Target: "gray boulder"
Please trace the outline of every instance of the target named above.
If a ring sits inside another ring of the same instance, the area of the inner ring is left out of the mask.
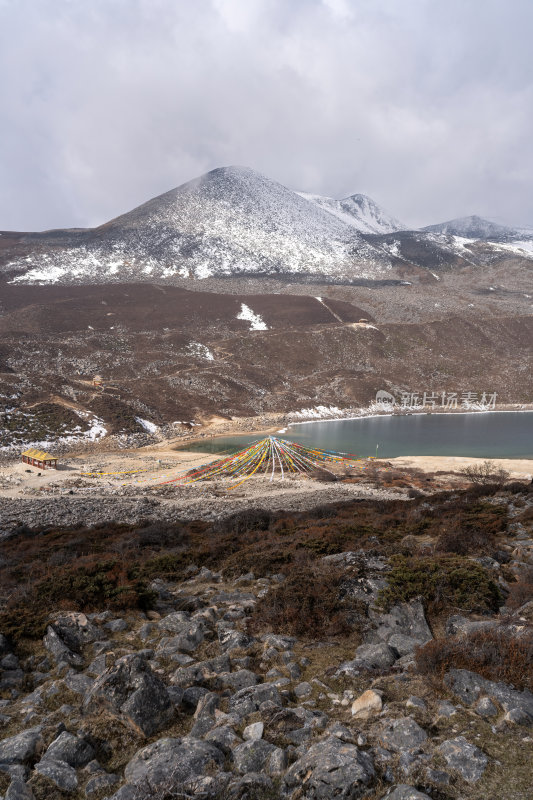
[[[425,617],[422,601],[418,597],[407,603],[396,604],[386,614],[372,607],[369,611],[369,616],[375,624],[375,629],[367,638],[367,642],[376,644],[381,642],[386,643],[392,648],[396,657],[400,657],[409,663],[407,657],[413,653],[416,647],[430,641],[433,637]]]
[[[95,757],[94,748],[83,738],[64,731],[51,743],[44,754],[42,759],[58,761],[62,761],[75,768],[84,766]]]
[[[57,663],[65,662],[73,666],[81,667],[83,664],[83,659],[80,653],[74,652],[70,649],[52,626],[48,626],[46,633],[43,639],[44,646],[52,656]]]
[[[469,634],[481,630],[487,630],[501,624],[501,620],[472,620],[462,615],[451,615],[446,622],[446,635],[451,636],[463,634]]]
[[[111,788],[120,782],[120,778],[116,774],[103,772],[95,774],[92,778],[90,778],[85,787],[85,794],[88,798],[97,792],[100,796],[102,791]]]
[[[507,712],[515,710],[520,711],[526,724],[533,724],[533,695],[529,690],[520,691],[516,690],[504,683],[497,683],[486,679],[476,673],[460,669],[454,669],[445,674],[444,682],[465,704],[470,705],[476,702],[482,695],[486,695],[492,700],[497,702]]]
[[[40,775],[46,778],[52,782],[63,792],[74,792],[78,786],[78,782],[76,772],[74,768],[62,761],[57,761],[50,759],[42,759],[35,767],[35,771]]]
[[[428,738],[424,730],[410,717],[406,717],[393,720],[386,721],[381,731],[379,738],[381,745],[389,750],[398,751],[411,750],[418,749]]]
[[[454,739],[443,742],[437,749],[444,757],[449,767],[455,770],[467,781],[471,783],[476,782],[480,779],[483,774],[488,763],[488,758],[481,750],[467,741],[462,735]]]
[[[251,772],[265,772],[269,773],[268,763],[272,755],[279,749],[272,744],[262,739],[244,741],[242,744],[237,745],[233,751],[233,760],[236,768],[239,773],[244,774]]]
[[[27,730],[13,736],[0,741],[0,763],[7,765],[14,764],[25,764],[30,762],[38,756],[43,751],[44,743],[41,734],[41,729],[39,726]]]
[[[146,780],[155,790],[172,780],[173,785],[186,784],[203,775],[211,769],[223,766],[224,756],[222,752],[211,743],[186,737],[184,738],[162,738],[137,752],[127,765],[124,772],[127,782],[131,784],[138,784]]]
[[[356,800],[364,795],[376,775],[371,757],[353,745],[344,743],[336,737],[330,737],[325,740],[312,745],[303,756],[294,763],[285,774],[283,781],[288,790],[292,791],[298,787],[303,791],[300,796],[308,800],[326,800],[334,797],[340,800]]]
[[[94,711],[103,707],[122,718],[138,733],[145,736],[150,736],[168,725],[174,716],[175,708],[164,684],[152,671],[146,660],[137,654],[130,654],[122,657],[97,680],[85,699],[84,705],[85,711]]]
[[[235,746],[241,743],[241,741],[237,736],[232,728],[228,725],[222,725],[222,726],[214,728],[205,736],[205,741],[209,742],[221,750],[226,756],[231,754],[232,751]]]
[[[225,688],[229,687],[236,691],[238,691],[244,688],[256,685],[259,679],[255,673],[247,669],[241,669],[234,672],[221,673],[220,678],[222,684]]]
[[[258,684],[258,685],[245,688],[237,692],[230,698],[229,705],[229,711],[237,713],[242,717],[248,716],[258,710],[263,702],[268,702],[272,703],[276,706],[282,706],[282,702],[277,688],[270,684]]]
[[[166,645],[161,644],[160,647],[164,647],[166,653],[181,651],[188,653],[192,652],[201,644],[204,639],[204,627],[202,623],[191,619],[189,614],[184,611],[177,611],[166,616],[159,620],[157,624],[160,630],[174,634],[172,638],[167,640]]]
[[[362,670],[385,670],[392,666],[398,657],[396,653],[387,643],[379,643],[375,644],[364,644],[359,646],[356,650],[354,661],[345,662],[338,668],[337,675],[356,675]]]
[[[84,646],[97,640],[99,634],[98,630],[83,613],[70,612],[56,615],[48,627],[43,641],[46,648],[51,654],[57,663],[64,662],[78,667],[83,665],[82,650]]]
[[[397,786],[391,791],[383,795],[382,800],[431,800],[430,796],[415,789],[414,787],[403,784]]]
[[[247,650],[256,640],[252,637],[242,631],[225,627],[219,626],[218,633],[219,642],[223,652],[227,653],[237,649]],[[229,623],[224,624],[229,626]]]
[[[35,800],[32,790],[25,782],[25,781],[19,778],[14,778],[11,782],[8,788],[5,796],[5,800]]]

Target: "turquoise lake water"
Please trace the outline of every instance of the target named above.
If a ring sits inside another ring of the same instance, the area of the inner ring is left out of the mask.
[[[401,416],[387,416],[369,417],[350,420],[325,421],[293,425],[277,436],[306,445],[334,451],[351,453],[362,457],[375,456],[386,458],[421,455],[446,456],[464,456],[488,458],[514,458],[533,459],[533,411],[523,412],[497,412],[454,414],[417,414]],[[243,448],[263,437],[257,434],[242,436],[223,436],[201,441],[183,448],[200,452],[218,453],[232,452]]]

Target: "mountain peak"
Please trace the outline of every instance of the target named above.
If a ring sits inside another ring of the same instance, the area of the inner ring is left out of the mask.
[[[485,240],[498,240],[516,236],[517,231],[513,228],[496,223],[476,215],[470,215],[463,217],[457,218],[438,224],[424,227],[422,230],[427,232],[454,235],[466,238]]]
[[[339,200],[318,195],[300,193],[301,196],[317,205],[332,215],[364,234],[385,234],[407,229],[405,225],[382,209],[373,199],[363,194],[355,194]]]

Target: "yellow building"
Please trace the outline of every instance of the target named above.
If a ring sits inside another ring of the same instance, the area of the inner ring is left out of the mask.
[[[44,451],[32,448],[22,452],[22,462],[41,469],[52,468],[57,469],[57,458]]]

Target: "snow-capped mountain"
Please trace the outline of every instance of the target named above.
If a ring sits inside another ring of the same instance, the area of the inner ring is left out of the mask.
[[[495,223],[491,221],[475,215],[458,218],[434,225],[426,226],[421,230],[434,233],[449,234],[466,238],[478,240],[482,240],[507,241],[511,239],[516,239],[520,237],[520,232],[513,228]]]
[[[436,268],[460,268],[468,265],[485,264],[503,257],[503,249],[523,258],[532,247],[526,235],[473,217],[415,231],[409,230],[365,195],[355,194],[342,200],[298,193],[246,167],[217,168],[96,228],[48,231],[43,233],[5,233],[0,236],[0,267],[13,283],[85,283],[190,280],[247,276],[283,278],[302,281],[352,283],[374,281],[405,283],[406,274]],[[482,238],[482,247],[474,240]]]
[[[362,233],[369,234],[385,234],[407,229],[408,227],[385,211],[369,197],[363,194],[355,194],[338,201],[332,198],[319,195],[300,193],[301,196],[317,205],[345,223],[355,228]]]
[[[61,232],[55,240],[49,233],[47,240],[47,251],[10,264],[10,269],[24,268],[25,274],[15,280],[39,282],[124,279],[197,278],[247,275],[304,274],[344,279],[375,278],[390,269],[391,263],[387,254],[365,241],[356,228],[294,192],[248,168],[230,167],[216,169],[201,177],[153,199],[137,208],[95,229],[79,232]]]

